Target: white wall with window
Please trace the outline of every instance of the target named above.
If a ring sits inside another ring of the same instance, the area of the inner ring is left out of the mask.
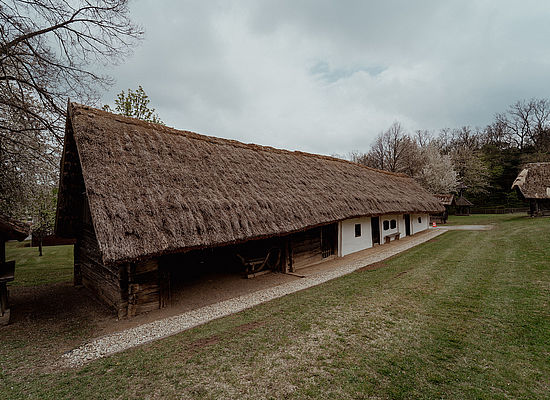
[[[381,243],[385,243],[385,237],[396,233],[401,232],[400,227],[399,220],[401,216],[397,214],[391,214],[389,215],[384,215],[380,217],[381,225]],[[394,240],[396,239],[391,239]]]
[[[341,221],[339,224],[339,257],[372,247],[371,221],[371,217],[361,217],[363,218],[358,218]]]
[[[414,234],[425,230],[428,229],[429,225],[429,219],[428,214],[411,214],[411,234]]]

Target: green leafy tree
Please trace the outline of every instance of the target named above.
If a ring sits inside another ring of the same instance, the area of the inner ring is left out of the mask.
[[[115,100],[115,112],[122,115],[135,118],[154,123],[164,124],[156,113],[154,108],[149,107],[150,100],[141,85],[134,91],[130,89],[126,92],[124,90],[120,92]],[[113,111],[107,104],[102,108],[106,111]]]

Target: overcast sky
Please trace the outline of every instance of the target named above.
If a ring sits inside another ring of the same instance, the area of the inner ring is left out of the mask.
[[[116,79],[116,84],[103,97],[103,103],[112,103],[118,91],[142,85],[161,118],[167,125],[204,134],[284,148],[325,154],[344,153],[354,150],[367,151],[374,137],[396,120],[409,131],[467,125],[484,126],[498,113],[517,100],[534,97],[550,98],[550,1],[466,1],[376,1],[272,0],[228,1],[173,1],[135,0],[131,5],[133,19],[146,29],[145,39],[129,59],[106,72]]]

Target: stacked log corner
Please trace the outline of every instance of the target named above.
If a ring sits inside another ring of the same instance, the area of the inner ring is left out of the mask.
[[[97,297],[116,311],[118,318],[130,317],[164,307],[169,303],[170,296],[169,279],[168,271],[159,270],[159,263],[157,259],[116,265],[105,265],[102,261],[96,238],[91,229],[84,229],[82,237],[78,240],[75,250],[75,284],[81,284],[90,289]]]
[[[128,288],[128,302],[127,315],[130,317],[160,308],[160,295],[159,274],[158,261],[154,259],[143,262],[133,263],[127,264]]]

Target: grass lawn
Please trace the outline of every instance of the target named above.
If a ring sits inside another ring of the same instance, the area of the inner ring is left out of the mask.
[[[12,241],[6,244],[6,259],[9,261],[16,260],[15,280],[9,284],[12,286],[35,286],[50,283],[71,281],[73,278],[73,245],[53,246],[47,246],[43,247],[43,256],[39,257],[38,247],[29,247],[29,241],[20,242]]]
[[[95,361],[79,369],[63,370],[35,367],[31,349],[48,344],[32,342],[4,328],[0,332],[0,398],[18,399],[119,398],[217,399],[222,398],[286,398],[309,399],[417,398],[542,399],[550,395],[550,218],[533,219],[517,215],[461,217],[461,223],[496,223],[492,231],[451,231],[389,260],[383,268],[357,272],[310,289],[290,295],[159,341]]]
[[[520,213],[516,214],[473,214],[469,216],[463,216],[449,215],[448,220],[446,224],[439,224],[443,227],[446,225],[458,225],[481,224],[494,224],[503,221],[509,220],[510,218],[521,217],[525,217],[527,213]]]

